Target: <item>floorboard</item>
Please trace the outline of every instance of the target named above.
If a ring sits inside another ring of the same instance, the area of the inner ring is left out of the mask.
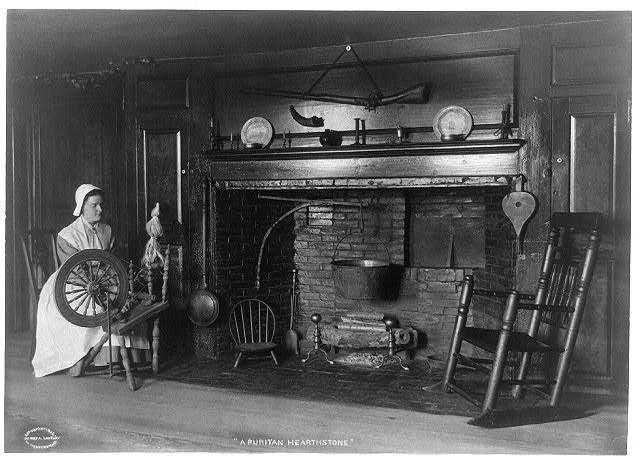
[[[8,336],[5,363],[5,452],[173,452],[177,451],[226,452],[415,453],[421,454],[462,453],[487,454],[500,453],[525,454],[625,454],[627,438],[627,408],[624,402],[605,403],[596,407],[593,415],[574,420],[496,429],[485,429],[468,425],[469,417],[463,415],[439,414],[368,403],[337,401],[316,396],[260,393],[252,391],[148,377],[137,392],[128,391],[122,377],[105,376],[74,378],[60,374],[34,379],[27,357],[28,345],[24,338]],[[55,446],[45,450],[32,448],[25,443],[24,434],[35,427],[47,427],[59,438]]]

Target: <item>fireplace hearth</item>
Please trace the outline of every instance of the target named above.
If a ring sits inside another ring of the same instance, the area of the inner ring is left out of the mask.
[[[264,190],[220,189],[216,195],[216,291],[226,307],[244,298],[253,297],[265,300],[275,312],[277,321],[276,342],[288,328],[292,267],[298,270],[298,301],[294,324],[301,337],[302,351],[313,349],[313,341],[305,334],[312,328],[310,316],[318,312],[328,325],[335,325],[343,315],[353,312],[373,312],[391,316],[398,320],[400,328],[410,329],[416,336],[416,358],[443,357],[446,352],[456,313],[460,287],[465,274],[474,274],[480,285],[485,281],[492,281],[491,289],[502,282],[505,287],[512,283],[515,263],[514,243],[515,235],[499,205],[509,187],[491,187],[387,189],[351,189],[284,191],[276,194],[281,197],[303,201],[363,203],[362,214],[358,208],[340,205],[320,204],[299,210],[276,226],[265,243],[261,272],[261,288],[255,288],[257,258],[264,233],[282,215],[297,204],[261,198]],[[382,296],[371,300],[349,299],[336,291],[333,259],[383,259],[391,263],[387,283],[393,288]],[[219,350],[230,348],[230,342],[224,325],[224,307],[220,327],[196,332],[196,351],[199,356],[214,356],[213,345]],[[428,249],[438,249],[438,255]]]

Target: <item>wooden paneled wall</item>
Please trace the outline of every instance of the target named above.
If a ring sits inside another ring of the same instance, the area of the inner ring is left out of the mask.
[[[521,169],[528,178],[524,188],[537,196],[538,210],[526,229],[523,255],[517,259],[517,282],[519,289],[530,290],[536,283],[542,245],[554,204],[554,137],[564,136],[553,129],[554,105],[575,97],[607,96],[614,101],[614,125],[609,133],[615,142],[613,207],[618,230],[613,251],[615,272],[607,308],[607,375],[624,381],[628,355],[628,287],[630,160],[630,122],[627,116],[631,96],[630,71],[631,24],[630,20],[524,27],[464,34],[352,44],[386,94],[426,81],[432,84],[430,102],[424,105],[391,105],[370,113],[362,108],[246,95],[239,92],[246,85],[304,91],[345,47],[338,46],[225,56],[208,59],[181,59],[143,62],[123,68],[124,86],[116,83],[95,94],[74,95],[50,86],[34,92],[27,88],[16,89],[9,99],[8,136],[8,230],[20,232],[31,226],[61,227],[73,208],[73,191],[80,181],[101,182],[109,193],[110,218],[119,236],[126,236],[124,244],[138,248],[144,237],[145,208],[144,193],[153,190],[140,184],[141,159],[145,152],[168,152],[161,140],[180,133],[182,159],[180,201],[187,243],[185,293],[189,292],[191,282],[200,280],[199,189],[200,172],[194,154],[211,147],[209,120],[220,121],[220,135],[238,134],[245,120],[255,115],[270,119],[277,133],[310,131],[294,123],[287,109],[291,103],[304,115],[324,116],[326,129],[353,130],[353,117],[366,118],[368,128],[391,128],[397,125],[430,126],[437,109],[453,103],[469,108],[477,124],[498,123],[503,104],[511,103],[518,126],[517,135],[528,142],[520,151]],[[366,96],[372,87],[351,56],[345,55],[343,65],[328,74],[321,91]],[[20,272],[13,258],[15,235],[8,235],[8,267]],[[11,297],[25,281],[13,281],[6,298],[14,306],[20,305]],[[23,328],[15,318],[20,309],[16,307],[6,326]],[[177,192],[158,183],[159,193],[177,198]],[[493,130],[476,131],[473,137],[493,137]],[[145,133],[159,135],[148,144],[140,142]],[[209,219],[211,244],[216,234]],[[313,137],[298,142],[316,144]],[[209,258],[208,273],[216,271]],[[422,136],[427,140],[434,135],[427,131]],[[177,175],[172,163],[168,175]]]
[[[124,173],[125,157],[122,147],[123,135],[122,131],[121,80],[116,76],[106,79],[99,87],[79,88],[66,81],[55,81],[36,85],[32,81],[10,87],[9,98],[10,115],[7,129],[9,134],[7,155],[11,167],[7,190],[9,194],[8,210],[11,220],[7,235],[7,267],[13,271],[7,286],[6,298],[10,319],[6,324],[16,330],[29,328],[26,269],[19,243],[19,236],[32,229],[41,229],[57,232],[75,219],[72,213],[75,207],[75,190],[81,183],[90,183],[102,188],[106,193],[105,221],[109,223],[118,239],[119,253],[127,255],[126,191],[120,186],[127,183]]]

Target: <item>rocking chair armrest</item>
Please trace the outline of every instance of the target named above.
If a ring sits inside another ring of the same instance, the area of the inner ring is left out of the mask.
[[[509,296],[510,292],[504,291],[489,290],[483,289],[479,289],[473,288],[473,295],[479,295],[488,297],[505,298]],[[524,293],[519,292],[517,297],[521,300],[535,300],[535,295]]]
[[[532,304],[527,303],[523,303],[518,305],[518,310],[526,310],[552,312],[563,312],[570,313],[575,311],[573,307],[561,305]]]

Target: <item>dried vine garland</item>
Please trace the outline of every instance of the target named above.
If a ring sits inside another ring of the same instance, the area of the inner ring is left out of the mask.
[[[101,70],[88,72],[65,72],[63,73],[51,71],[32,75],[20,76],[10,79],[14,83],[37,83],[47,85],[53,85],[57,83],[66,83],[80,90],[84,91],[91,90],[103,87],[110,78],[120,73],[123,67],[129,64],[125,58],[117,62],[109,62],[106,68]]]

